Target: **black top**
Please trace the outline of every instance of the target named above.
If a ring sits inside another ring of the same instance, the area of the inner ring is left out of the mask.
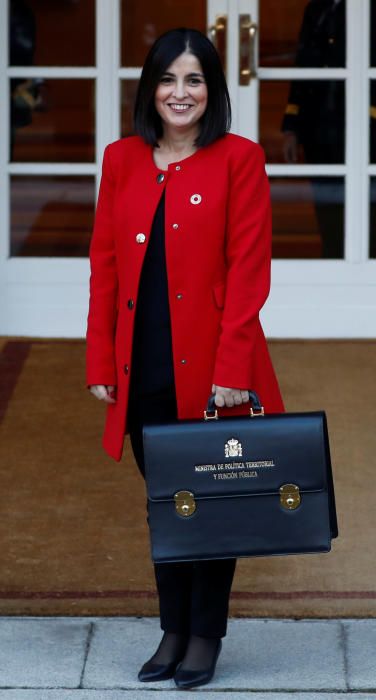
[[[148,247],[145,256],[141,273],[137,300],[132,355],[130,395],[134,397],[164,389],[174,384],[171,330],[165,248],[165,193],[163,192],[154,216]]]

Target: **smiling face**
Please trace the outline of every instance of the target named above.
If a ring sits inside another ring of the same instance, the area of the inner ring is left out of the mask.
[[[164,127],[176,129],[190,129],[196,125],[206,110],[208,99],[208,91],[200,62],[192,53],[184,52],[173,61],[162,76],[155,93],[155,107],[162,120]]]

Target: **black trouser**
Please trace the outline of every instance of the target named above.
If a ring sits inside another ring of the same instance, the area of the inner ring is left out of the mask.
[[[229,597],[237,559],[224,559],[192,562],[154,563],[154,568],[159,600],[161,628],[165,631],[186,634],[192,634],[204,637],[222,637],[226,635]],[[135,458],[141,474],[145,477],[142,437],[142,428],[144,423],[167,421],[177,417],[175,390],[173,386],[165,390],[142,397],[130,397],[128,409],[128,428]]]

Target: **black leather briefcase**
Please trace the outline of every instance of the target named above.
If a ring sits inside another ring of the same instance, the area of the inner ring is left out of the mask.
[[[251,408],[249,416],[218,417],[214,402],[214,396],[210,396],[203,420],[178,420],[166,423],[144,425],[143,431],[149,526],[153,562],[161,562],[326,552],[330,551],[332,539],[338,536],[334,492],[325,412],[265,414],[257,396],[250,391]]]

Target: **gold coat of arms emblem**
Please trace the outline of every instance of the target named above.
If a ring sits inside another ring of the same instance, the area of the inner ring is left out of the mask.
[[[242,446],[238,439],[234,438],[230,438],[225,444],[225,457],[235,457],[242,456]]]

